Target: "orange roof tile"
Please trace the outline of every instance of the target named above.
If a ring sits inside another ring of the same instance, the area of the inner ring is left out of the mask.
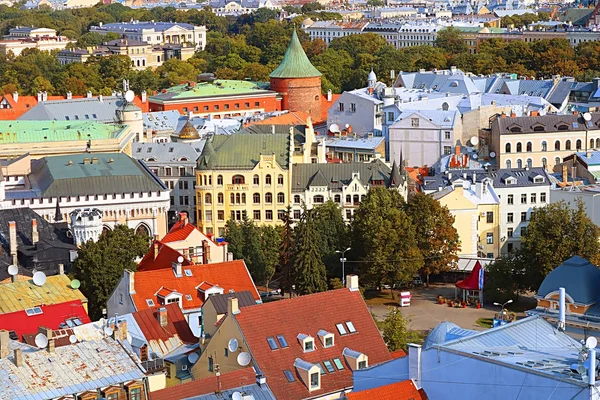
[[[404,357],[407,355],[405,351],[401,349],[399,350],[395,350],[397,351],[390,352],[391,357],[395,359]]]
[[[10,108],[0,108],[0,120],[14,120],[16,119],[32,108],[37,104],[37,97],[33,96],[23,96],[19,95],[17,103],[15,102],[12,94],[5,94],[0,96],[0,102],[6,101]]]
[[[306,125],[307,118],[311,115],[302,111],[297,112],[288,112],[288,113],[273,117],[260,121],[253,122],[248,125]]]
[[[145,338],[152,346],[160,343],[159,348],[168,350],[162,354],[165,355],[170,351],[174,350],[173,345],[186,343],[195,344],[198,340],[193,334],[182,312],[177,303],[172,303],[164,306],[167,311],[167,326],[161,326],[157,317],[158,307],[139,311],[132,313]],[[174,338],[180,340],[173,340]]]
[[[204,291],[205,291],[213,287],[217,286],[219,286],[209,282],[202,282],[201,284],[197,286],[197,289]]]
[[[196,288],[200,284],[205,281],[214,282],[226,292],[233,290],[237,292],[249,290],[257,301],[261,299],[243,260],[236,260],[227,262],[199,265],[187,265],[182,268],[191,272],[191,277],[184,274],[180,278],[176,277],[172,268],[167,268],[145,271],[134,272],[134,283],[135,293],[131,294],[137,310],[152,308],[146,303],[147,298],[153,300],[154,304],[160,304],[157,293],[161,288],[168,288],[183,295],[182,304],[183,310],[200,308],[204,302]],[[186,299],[186,295],[191,295],[191,300]]]
[[[390,354],[359,291],[352,291],[345,288],[325,292],[267,303],[254,307],[248,307],[241,309],[239,314],[234,315],[257,366],[265,376],[270,387],[276,398],[290,400],[321,396],[352,386],[352,372],[342,353],[345,347],[368,355],[369,366],[391,360]],[[325,374],[321,378],[321,389],[310,392],[298,376],[294,366],[296,357],[313,364],[339,358],[344,366],[343,370]],[[305,353],[297,338],[300,333],[312,336],[315,341],[315,350]],[[290,347],[271,350],[266,338],[283,335]],[[324,348],[318,336],[320,329],[334,334],[334,346]],[[335,325],[349,321],[354,325],[356,332],[343,335],[339,334]],[[296,379],[289,383],[284,374],[283,370],[290,370]]]
[[[322,122],[327,122],[328,116],[328,112],[330,108],[341,95],[342,94],[332,94],[332,98],[331,102],[326,101],[328,100],[326,95],[322,95],[321,104],[321,121],[313,121],[314,125],[315,124]]]
[[[412,380],[407,380],[387,385],[386,385],[371,389],[358,392],[353,392],[346,394],[347,400],[370,400],[374,399],[381,400],[424,400],[428,398],[416,388]]]
[[[138,265],[137,271],[146,271],[169,268],[168,269],[172,268],[172,263],[177,261],[179,257],[183,257],[183,255],[178,251],[161,242],[155,240],[151,245],[149,251],[144,256]],[[184,258],[181,266],[188,266],[193,264],[190,261]],[[154,259],[154,244],[158,244],[158,256]]]
[[[181,384],[157,391],[149,392],[149,400],[172,400],[204,395],[216,392],[218,389],[222,391],[252,384],[257,380],[253,367],[249,367],[228,373],[221,374],[219,378],[219,386],[217,386],[217,377],[215,376],[186,383]]]

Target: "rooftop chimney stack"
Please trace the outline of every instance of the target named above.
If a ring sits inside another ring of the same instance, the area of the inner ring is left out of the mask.
[[[154,239],[153,248],[154,256],[154,260],[156,260],[159,254],[159,250],[158,235],[155,235]]]
[[[566,164],[563,164],[562,167],[562,178],[563,184],[566,184],[568,181],[568,168]]]
[[[10,353],[10,349],[9,344],[10,340],[9,331],[5,330],[0,330],[0,359],[3,359],[7,357]]]
[[[560,287],[559,290],[559,314],[558,329],[562,331],[566,330],[565,329],[566,317],[565,302],[566,292],[564,287]]]
[[[36,219],[32,219],[31,221],[32,227],[32,244],[35,245],[36,245],[39,240],[39,234],[37,225],[37,221]]]
[[[60,275],[64,275],[64,264],[58,264],[58,274]]]
[[[19,95],[17,91],[16,91],[14,92],[13,93],[13,98],[15,103],[18,103]]]
[[[353,274],[346,276],[346,288],[347,288],[351,291],[358,291],[359,289],[359,285],[358,276]]]
[[[210,261],[210,248],[209,244],[207,240],[203,240],[202,243],[202,249],[203,247],[202,256],[202,264],[208,264]]]
[[[167,310],[165,307],[161,307],[157,312],[157,318],[161,327],[164,327],[168,325],[168,319]]]
[[[235,297],[230,297],[229,296],[228,301],[227,311],[229,315],[239,314],[240,313],[238,299]]]
[[[22,349],[20,348],[16,348],[13,353],[14,363],[16,367],[21,367],[23,364],[23,358]]]
[[[10,254],[12,258],[12,264],[14,265],[18,265],[17,248],[16,222],[14,221],[10,221],[9,224],[9,230]]]

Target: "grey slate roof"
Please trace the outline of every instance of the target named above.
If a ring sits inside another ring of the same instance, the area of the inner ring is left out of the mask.
[[[266,384],[260,386],[255,383],[250,385],[246,385],[242,387],[223,391],[218,394],[213,393],[186,398],[185,400],[228,400],[233,399],[233,394],[237,392],[239,393],[243,392],[247,396],[248,399],[259,400],[276,400],[275,396]],[[245,399],[246,397],[241,397]]]
[[[33,162],[32,171],[29,177],[33,190],[43,197],[60,197],[83,195],[99,195],[113,193],[123,193],[159,191],[167,190],[163,183],[144,165],[138,161],[122,153],[99,153],[89,154],[85,153],[63,156],[57,156],[47,157]],[[86,159],[98,158],[97,163],[86,162]]]
[[[113,123],[116,119],[116,110],[124,106],[124,101],[120,97],[114,96],[106,96],[101,102],[98,97],[90,98],[70,99],[46,101],[40,102],[17,119],[22,120],[51,120],[62,121],[66,120],[75,121],[93,120],[103,122]]]
[[[170,110],[168,111],[163,111],[143,113],[142,117],[143,117],[144,128],[151,131],[153,130],[159,132],[175,132],[178,125],[179,119],[181,116],[178,110]]]
[[[191,143],[178,142],[160,143],[133,143],[132,154],[135,159],[143,160],[150,165],[176,162],[182,164],[188,162],[195,163],[202,151],[206,141],[203,140]]]
[[[502,134],[512,134],[511,129],[516,128],[520,128],[521,132],[515,134],[528,133],[554,132],[571,131],[580,131],[585,130],[582,118],[580,114],[576,115],[569,114],[565,115],[559,114],[548,114],[543,116],[501,117],[493,121],[492,126],[492,131],[495,127]],[[592,119],[587,124],[589,130],[598,130],[600,125],[600,113],[591,113]],[[534,126],[543,126],[545,131],[534,131]],[[566,129],[559,131],[557,128],[562,125]]]
[[[376,159],[369,163],[339,163],[317,164],[294,164],[292,168],[292,192],[301,192],[312,186],[326,186],[330,189],[335,190],[340,190],[351,181],[354,173],[359,173],[359,179],[365,184],[369,184],[376,180],[382,180],[387,188],[389,186],[390,180],[391,169],[380,160]]]
[[[600,269],[586,260],[578,256],[573,256],[556,268],[546,276],[539,289],[537,295],[543,298],[547,294],[558,290],[559,287],[564,287],[568,295],[571,296],[576,303],[585,304],[590,304],[600,300]]]
[[[490,172],[488,176],[493,179],[493,185],[495,188],[512,187],[541,186],[550,186],[551,184],[550,179],[545,169],[541,167],[536,168],[532,168],[528,170],[524,169],[500,169],[494,172]],[[544,182],[540,183],[535,183],[533,178],[540,176],[544,178]],[[506,181],[511,179],[510,178],[516,179],[516,183],[510,184]]]
[[[211,301],[215,309],[218,314],[223,314],[227,313],[228,303],[229,298],[238,298],[238,307],[240,308],[249,306],[256,305],[256,301],[252,295],[250,291],[243,291],[241,292],[227,293],[216,295],[210,296],[206,303]]]
[[[472,182],[474,176],[476,182],[481,182],[487,175],[487,171],[482,169],[474,170],[464,170],[459,169],[455,170],[447,170],[448,173],[438,174],[431,176],[427,176],[423,178],[424,180],[422,187],[424,191],[437,191],[440,187],[444,188],[451,185],[454,182],[458,180],[468,180]]]

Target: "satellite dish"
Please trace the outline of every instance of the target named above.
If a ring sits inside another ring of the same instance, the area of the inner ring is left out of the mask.
[[[134,100],[135,96],[134,92],[130,90],[127,90],[125,94],[125,99],[126,101],[131,103]]]
[[[198,361],[199,357],[198,353],[194,352],[193,352],[189,354],[187,358],[188,358],[188,361],[192,364],[196,363]]]
[[[36,335],[35,339],[35,343],[38,348],[45,348],[48,344],[48,339],[44,334],[40,333]]]
[[[470,140],[471,144],[475,146],[476,145],[479,143],[479,138],[476,136],[472,136]]]
[[[496,153],[494,152],[490,152],[489,156],[491,157],[489,158],[494,158],[496,157]]]
[[[584,113],[583,114],[583,119],[586,121],[590,121],[592,118],[591,114],[588,112]]]
[[[78,289],[80,287],[81,283],[79,280],[75,279],[74,278],[71,282],[71,288],[74,289]]]
[[[246,352],[241,352],[237,357],[237,361],[240,366],[246,366],[251,362],[251,358],[250,354]]]
[[[478,159],[478,155],[477,154],[473,154],[472,158],[474,159]]]
[[[585,343],[587,348],[590,349],[595,349],[598,343],[597,339],[594,337],[592,336],[588,338]]]
[[[179,263],[183,263],[184,259],[184,258],[183,256],[179,256],[177,259],[178,264]]]
[[[8,274],[14,276],[18,274],[18,266],[16,265],[9,265],[8,268]]]
[[[241,393],[239,392],[234,392],[232,395],[232,400],[242,400],[242,398],[243,398]]]
[[[112,336],[112,335],[114,332],[113,328],[109,327],[111,326],[108,326],[104,327],[104,333],[108,336]]]
[[[334,123],[329,127],[329,131],[332,132],[337,133],[341,132],[339,125]]]
[[[347,129],[351,126],[349,124],[345,124],[345,128]]]
[[[73,344],[77,342],[77,337],[74,335],[70,335],[69,337],[69,341],[72,345]]]
[[[37,272],[35,272],[33,276],[33,280],[34,284],[38,286],[42,286],[45,284],[46,280],[46,276],[43,272],[39,271]]]
[[[238,348],[238,343],[237,339],[233,338],[229,340],[228,344],[228,348],[230,352],[235,352]]]

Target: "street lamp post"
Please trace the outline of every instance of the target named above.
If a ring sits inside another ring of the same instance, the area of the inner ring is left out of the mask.
[[[340,259],[342,268],[342,282],[345,287],[345,263],[346,259],[345,256],[345,252],[346,252],[352,249],[349,247],[342,251],[337,250],[336,253],[342,254]]]
[[[500,306],[501,306],[501,319],[504,320],[504,314],[505,306],[508,304],[512,303],[514,301],[511,299],[502,304],[495,302],[494,301],[493,305]]]

